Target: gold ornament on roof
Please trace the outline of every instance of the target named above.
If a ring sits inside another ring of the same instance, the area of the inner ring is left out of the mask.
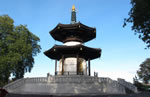
[[[72,11],[75,11],[75,5],[72,6]]]

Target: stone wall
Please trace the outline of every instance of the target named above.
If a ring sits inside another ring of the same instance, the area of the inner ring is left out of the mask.
[[[54,94],[68,93],[75,94],[88,94],[86,93],[93,94],[125,94],[126,92],[125,88],[127,87],[133,91],[133,89],[135,93],[136,91],[136,87],[135,87],[131,84],[130,84],[124,80],[121,80],[115,81],[109,78],[100,77],[96,77],[79,75],[66,76],[68,75],[60,76],[54,76],[50,75],[47,77],[29,78],[27,78],[21,79],[9,84],[4,87],[8,92],[13,93],[20,93],[33,94],[37,93],[41,94],[45,93]]]

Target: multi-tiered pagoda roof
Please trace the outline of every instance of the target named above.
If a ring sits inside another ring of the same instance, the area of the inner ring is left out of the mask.
[[[54,39],[58,41],[62,42],[77,41],[83,43],[93,39],[96,37],[96,29],[91,27],[89,27],[79,22],[78,23],[70,24],[58,24],[53,30],[49,32]],[[92,48],[85,46],[81,44],[79,45],[70,46],[62,45],[56,45],[52,47],[52,48],[45,52],[45,55],[52,59],[56,59],[59,60],[63,57],[61,56],[70,57],[76,57],[78,53],[79,57],[81,57],[87,60],[89,59],[91,60],[97,58],[101,56],[101,49],[97,48]]]

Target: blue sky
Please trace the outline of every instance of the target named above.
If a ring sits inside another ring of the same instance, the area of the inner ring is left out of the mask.
[[[43,54],[44,51],[49,49],[55,44],[63,44],[56,41],[49,35],[49,31],[53,29],[58,23],[69,24],[71,16],[71,8],[74,3],[77,11],[77,21],[81,21],[80,22],[91,27],[96,27],[97,34],[96,38],[84,44],[88,46],[102,49],[102,57],[91,61],[92,76],[94,71],[98,72],[100,77],[109,77],[113,79],[119,78],[123,78],[131,82],[136,73],[139,67],[139,64],[143,62],[147,58],[150,56],[149,50],[145,50],[146,45],[139,39],[137,35],[134,35],[134,33],[131,29],[131,24],[129,24],[124,28],[122,27],[124,18],[128,17],[128,13],[131,7],[130,0],[0,0],[0,15],[8,14],[15,22],[14,24],[16,25],[22,24],[26,25],[29,30],[40,38],[40,44],[42,48],[41,53],[35,57],[35,63],[31,73],[25,74],[25,77],[45,77],[48,72],[54,75],[54,63],[56,62],[48,58]]]

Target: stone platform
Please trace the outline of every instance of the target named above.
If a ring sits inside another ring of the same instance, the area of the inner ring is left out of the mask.
[[[5,96],[8,97],[149,97],[150,93],[150,92],[140,92],[142,93],[130,94],[118,94],[106,95],[108,94],[104,95],[67,95],[69,96],[63,95],[58,95],[60,96],[56,95],[41,95],[33,94],[35,95],[31,94],[9,94]]]
[[[51,76],[45,77],[29,78],[25,78],[17,80],[3,87],[10,93],[15,94],[31,94],[50,95],[94,95],[115,94],[122,94],[133,93],[137,93],[137,89],[135,86],[128,82],[122,79],[118,79],[118,81],[113,80],[109,78],[96,77],[81,75],[66,75],[62,76]]]

